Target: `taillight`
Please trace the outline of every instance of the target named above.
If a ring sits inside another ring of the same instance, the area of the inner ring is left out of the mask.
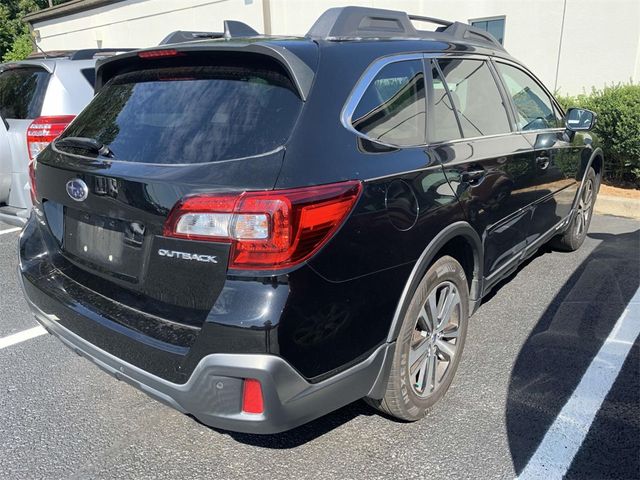
[[[243,386],[242,409],[243,413],[260,414],[264,412],[264,407],[263,396],[260,382],[255,379],[244,379]]]
[[[35,182],[36,156],[52,141],[59,136],[68,125],[75,117],[74,115],[66,115],[64,116],[46,116],[35,118],[28,128],[26,136],[28,152],[30,160],[29,165],[30,192],[33,203],[36,203],[37,192]]]
[[[235,195],[197,195],[185,198],[175,205],[165,223],[163,232],[165,236],[196,240],[232,243],[229,267],[237,269],[277,269],[291,266],[306,260],[328,241],[350,212],[358,199],[362,186],[357,180],[327,185],[262,192],[246,192]]]
[[[75,117],[74,115],[65,115],[63,116],[45,116],[37,118],[29,126],[27,132],[27,141],[29,156],[32,160],[52,141],[59,136],[68,125]]]

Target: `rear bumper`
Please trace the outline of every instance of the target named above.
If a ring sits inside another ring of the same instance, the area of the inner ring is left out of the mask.
[[[379,347],[365,360],[326,380],[312,384],[307,381],[288,363],[279,356],[258,354],[212,354],[202,358],[186,383],[178,384],[170,382],[129,363],[97,347],[60,324],[60,316],[76,316],[81,315],[45,293],[19,268],[18,272],[27,301],[38,322],[67,346],[80,355],[85,357],[113,376],[138,388],[154,398],[184,413],[191,414],[206,425],[227,430],[251,433],[268,434],[284,431],[305,423],[370,394],[378,389],[384,372],[393,355],[394,344],[385,344]],[[241,411],[242,386],[244,378],[254,378],[261,382],[264,400],[264,414],[248,414]],[[55,309],[51,309],[51,302],[55,302]]]

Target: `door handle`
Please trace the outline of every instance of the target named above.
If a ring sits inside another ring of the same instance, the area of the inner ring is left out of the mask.
[[[486,172],[483,168],[476,168],[469,170],[463,172],[461,176],[461,181],[467,183],[473,184],[477,183],[485,176]]]
[[[540,169],[545,170],[548,168],[550,161],[550,157],[547,155],[541,155],[537,157],[536,156],[535,162],[536,160],[536,164]]]

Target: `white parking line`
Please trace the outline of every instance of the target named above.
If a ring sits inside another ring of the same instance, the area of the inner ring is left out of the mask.
[[[638,289],[625,310],[618,320],[596,356],[592,361],[575,390],[549,429],[535,452],[519,476],[518,479],[560,478],[564,477],[587,434],[595,417],[618,375],[628,354],[640,333],[640,289]]]
[[[4,230],[0,231],[0,235],[16,232],[20,231],[22,229],[19,227],[13,227],[15,228],[11,228]]]
[[[11,346],[36,337],[48,333],[42,326],[37,326],[5,337],[0,338],[0,350],[7,347]]]

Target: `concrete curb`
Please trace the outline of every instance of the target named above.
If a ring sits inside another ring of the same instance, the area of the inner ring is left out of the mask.
[[[599,214],[612,215],[636,219],[640,219],[640,199],[625,198],[599,194],[596,201],[595,208],[595,213]]]

